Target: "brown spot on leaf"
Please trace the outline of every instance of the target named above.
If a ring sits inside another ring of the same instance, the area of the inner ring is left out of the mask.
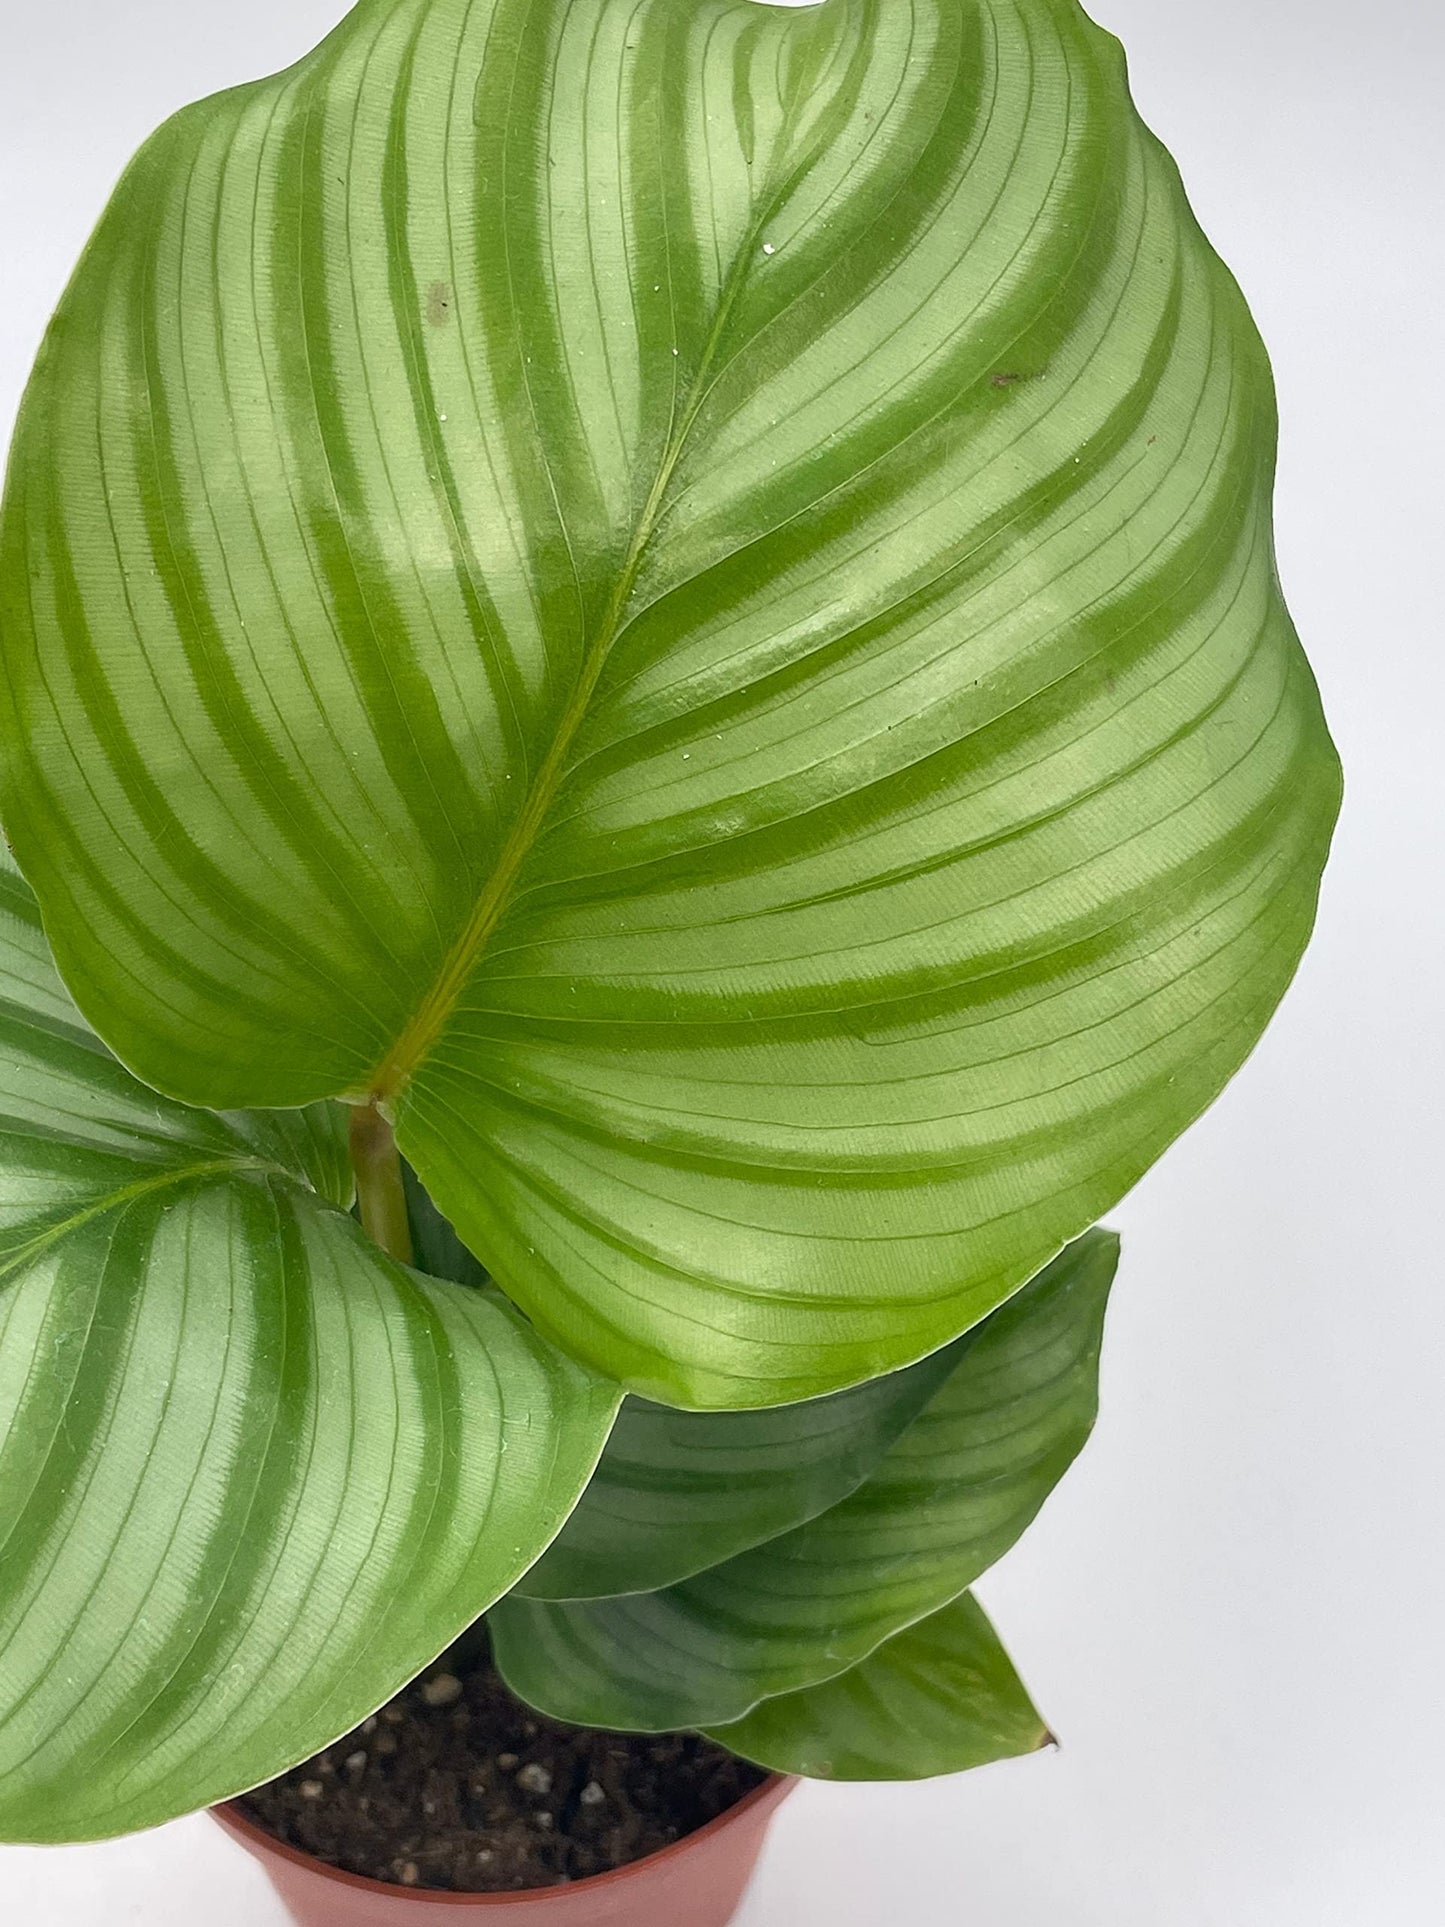
[[[432,282],[427,298],[427,317],[432,326],[444,326],[451,318],[452,303],[454,298],[451,286],[446,282],[439,280]]]

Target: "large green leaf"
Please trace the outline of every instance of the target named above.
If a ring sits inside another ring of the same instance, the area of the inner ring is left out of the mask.
[[[913,1780],[949,1774],[1038,1751],[1052,1739],[980,1605],[967,1595],[891,1638],[858,1665],[821,1685],[764,1701],[742,1721],[712,1729],[709,1736],[746,1758],[777,1771],[830,1780]]]
[[[1334,754],[1274,576],[1269,519],[1275,421],[1268,365],[1238,292],[1197,231],[1170,162],[1134,116],[1117,45],[1070,0],[840,0],[789,12],[738,0],[370,0],[290,72],[181,113],[131,167],[63,302],[24,404],[0,532],[0,810],[39,892],[63,971],[98,1030],[151,1084],[208,1106],[286,1105],[367,1090],[394,1112],[401,1146],[466,1242],[547,1333],[663,1403],[756,1407],[828,1392],[916,1359],[975,1322],[1106,1210],[1219,1089],[1256,1040],[1305,943],[1339,786]]]
[[[516,1590],[529,1598],[566,1600],[656,1590],[679,1582],[813,1518],[855,1491],[953,1367],[956,1345],[904,1370],[828,1398],[757,1412],[706,1414],[678,1412],[632,1399],[624,1406],[588,1489],[553,1544]]]
[[[340,1139],[329,1115],[212,1119],[137,1086],[86,1030],[51,973],[28,892],[0,863],[0,1838],[41,1841],[95,1837],[146,1826],[237,1792],[297,1762],[375,1709],[516,1579],[557,1529],[593,1467],[615,1406],[615,1390],[551,1351],[495,1296],[411,1274],[387,1260],[306,1179],[341,1186]]]
[[[1095,1419],[1102,1319],[1117,1257],[1117,1240],[1099,1231],[1081,1240],[964,1343],[951,1375],[856,1493],[809,1524],[663,1592],[559,1604],[508,1596],[490,1618],[497,1664],[513,1690],[544,1713],[581,1724],[632,1730],[714,1727],[741,1718],[763,1699],[815,1685],[850,1668],[890,1637],[954,1599],[1016,1541],[1085,1442]]]

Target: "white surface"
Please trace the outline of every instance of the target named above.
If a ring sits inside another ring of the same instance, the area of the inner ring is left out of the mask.
[[[1065,1748],[1059,1755],[919,1788],[807,1789],[784,1813],[744,1927],[1425,1927],[1444,1918],[1441,1407],[1445,1301],[1434,1227],[1441,1179],[1445,940],[1439,736],[1445,704],[1440,625],[1442,362],[1445,25],[1431,0],[1095,0],[1095,11],[1128,42],[1141,106],[1179,158],[1204,222],[1244,283],[1274,353],[1282,396],[1281,567],[1347,763],[1350,793],[1317,941],[1291,999],[1243,1078],[1119,1212],[1127,1252],[1106,1354],[1103,1421],[1093,1446],[1024,1546],[981,1589]],[[341,0],[0,0],[0,430],[6,429],[45,316],[121,163],[155,122],[189,97],[287,62],[331,24]],[[203,1819],[109,1847],[0,1851],[0,1917],[30,1927],[280,1927],[282,1917],[252,1866]]]

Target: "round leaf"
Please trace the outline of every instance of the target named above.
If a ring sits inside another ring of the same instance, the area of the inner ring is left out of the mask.
[[[1267,362],[1238,292],[1198,232],[1171,164],[1134,115],[1117,46],[1070,0],[840,0],[792,11],[736,0],[365,0],[315,53],[284,74],[184,111],[133,164],[66,294],[24,404],[0,531],[0,812],[39,891],[65,976],[103,1036],[150,1084],[207,1106],[286,1105],[368,1091],[394,1112],[400,1145],[463,1240],[542,1329],[644,1395],[690,1407],[765,1406],[825,1393],[918,1359],[978,1320],[1109,1207],[1216,1093],[1257,1039],[1305,944],[1339,789],[1335,759],[1275,578],[1269,522],[1276,421]]]

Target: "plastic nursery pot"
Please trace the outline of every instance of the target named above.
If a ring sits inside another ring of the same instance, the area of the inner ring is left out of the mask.
[[[436,1927],[459,1927],[473,1921],[495,1927],[726,1927],[736,1913],[755,1869],[774,1811],[797,1783],[785,1776],[773,1776],[720,1816],[666,1848],[619,1869],[560,1887],[494,1894],[460,1894],[385,1883],[343,1872],[272,1838],[231,1803],[211,1810],[218,1823],[261,1862],[297,1927],[423,1927],[429,1916]]]

